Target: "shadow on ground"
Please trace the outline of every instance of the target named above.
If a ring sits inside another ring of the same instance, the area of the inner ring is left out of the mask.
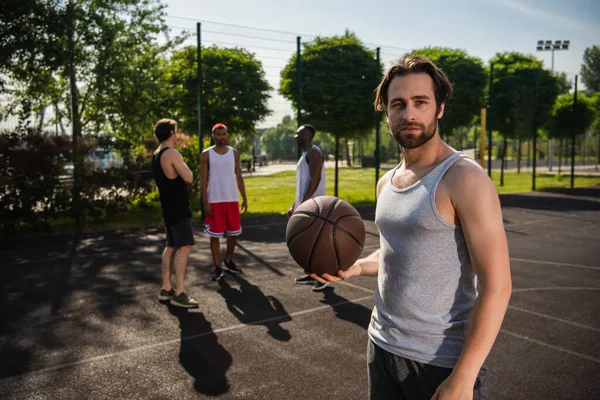
[[[232,363],[232,358],[229,352],[219,343],[216,335],[212,330],[212,324],[208,322],[203,314],[198,312],[193,312],[167,304],[169,312],[179,320],[181,333],[181,344],[179,358],[181,364],[188,374],[194,378],[194,389],[199,393],[213,396],[217,396],[229,391],[230,386],[227,376],[227,372]]]
[[[558,189],[545,192],[535,192],[519,194],[510,194],[500,195],[501,207],[522,208],[536,210],[569,211],[595,211],[600,210],[600,187],[592,188],[568,189]]]
[[[365,329],[367,329],[369,325],[372,310],[360,304],[354,303],[346,298],[339,295],[335,292],[333,287],[328,287],[323,290],[323,299],[321,302],[330,306],[335,312],[336,317],[346,321],[351,322]]]
[[[270,336],[279,341],[289,341],[291,338],[291,333],[280,325],[283,322],[291,321],[292,317],[288,314],[281,302],[273,296],[266,296],[259,287],[249,282],[241,276],[237,275],[232,276],[228,275],[219,281],[219,288],[217,292],[224,298],[228,309],[242,324],[262,325],[266,327]],[[235,281],[237,287],[231,286],[228,281],[230,276]]]
[[[48,363],[72,363],[78,360],[81,349],[90,347],[99,352],[115,347],[111,338],[112,330],[120,329],[126,320],[133,324],[145,325],[154,318],[143,311],[141,300],[136,291],[136,287],[147,285],[158,287],[160,278],[140,255],[148,252],[148,247],[151,242],[120,237],[130,255],[114,255],[119,250],[107,251],[93,248],[93,244],[89,245],[92,250],[76,250],[73,244],[67,247],[61,259],[45,258],[43,252],[23,251],[21,258],[26,262],[1,265],[3,277],[0,283],[0,318],[2,322],[0,329],[0,377],[14,376],[29,371],[47,367]],[[68,349],[57,359],[52,355],[56,349]],[[83,251],[93,251],[94,257],[79,255]],[[97,324],[99,318],[106,323]]]

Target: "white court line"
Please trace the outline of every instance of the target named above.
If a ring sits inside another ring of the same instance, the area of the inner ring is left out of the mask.
[[[545,342],[530,338],[526,336],[521,335],[502,329],[501,328],[500,332],[507,335],[523,340],[545,347],[562,352],[578,357],[598,363],[600,363],[600,359],[584,354],[572,351],[562,347],[553,345]]]
[[[538,264],[542,264],[558,266],[587,269],[596,270],[600,270],[600,267],[575,264],[556,262],[536,260],[516,258],[511,257],[510,260],[513,261],[525,262],[529,263]]]
[[[370,289],[366,288],[356,285],[350,283],[346,281],[340,281],[335,283],[336,284],[340,284],[357,289],[373,294],[374,294],[374,291]]]
[[[27,372],[0,379],[1,382],[28,375],[45,373],[75,366],[94,362],[122,355],[174,344],[182,341],[186,341],[214,334],[241,329],[250,325],[259,325],[280,320],[286,320],[290,317],[294,317],[310,313],[351,303],[357,303],[372,298],[372,296],[366,296],[355,299],[343,301],[332,305],[325,305],[280,316],[242,324],[238,324],[186,337],[182,339],[180,338],[137,347],[130,349],[89,358],[70,363],[62,364],[55,366]]]
[[[500,332],[546,347],[586,359],[600,363],[600,359],[580,353],[575,352],[562,347],[556,346],[537,340],[508,331],[501,329]],[[553,320],[578,327],[600,332],[600,329],[573,322],[563,319],[527,310],[517,307],[508,305],[508,308],[514,310],[538,316],[544,318]],[[350,284],[342,280],[341,284],[373,293],[375,293],[369,289],[360,287],[356,285]],[[571,289],[583,289],[600,290],[596,288],[568,288]],[[519,289],[513,291],[519,291]]]
[[[514,310],[521,312],[530,314],[544,318],[553,320],[578,327],[600,332],[600,329],[592,327],[587,325],[581,324],[545,314],[535,312],[524,309],[514,306],[509,305],[508,308]]]
[[[513,223],[505,224],[506,229],[507,228],[511,228],[517,226],[525,225],[534,224],[551,220],[554,220],[559,218],[561,217],[547,217],[549,218],[544,218],[536,220],[523,222],[517,223]]]
[[[518,307],[509,305],[508,308],[514,310],[538,316],[544,318],[553,320],[578,327],[588,329],[595,331],[600,332],[600,329],[570,321],[560,318],[528,310]],[[549,288],[540,288],[518,289],[513,290],[513,292],[535,291],[540,290],[600,290],[600,288],[580,287],[553,287]],[[335,284],[340,284],[371,293],[375,293],[373,290],[349,283],[345,281],[342,281]]]

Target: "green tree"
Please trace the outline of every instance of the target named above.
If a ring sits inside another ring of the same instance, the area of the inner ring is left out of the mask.
[[[275,159],[283,157],[294,157],[296,154],[296,150],[297,146],[294,139],[294,136],[296,129],[295,123],[290,116],[285,116],[277,126],[267,129],[263,134],[261,138],[261,144],[270,158]]]
[[[441,124],[441,130],[444,135],[453,135],[456,128],[468,125],[480,114],[480,110],[484,105],[484,91],[487,83],[488,77],[482,60],[476,57],[469,56],[466,51],[459,49],[453,49],[442,47],[428,47],[415,50],[408,54],[418,54],[428,58],[445,71],[453,85],[454,92],[453,98],[448,101]]]
[[[552,110],[550,128],[550,135],[554,138],[569,138],[573,135],[582,135],[590,128],[596,117],[596,112],[594,108],[594,99],[589,97],[582,93],[578,93],[577,100],[577,105],[574,114],[574,93],[561,95],[557,99]]]
[[[551,119],[548,125],[549,136],[555,138],[559,138],[559,172],[562,163],[563,143],[570,143],[573,136],[582,136],[589,130],[593,123],[596,116],[594,105],[594,100],[582,93],[578,93],[577,100],[577,105],[574,113],[574,93],[564,94],[558,97],[553,107],[551,115]]]
[[[581,69],[581,75],[583,83],[585,84],[589,92],[600,92],[600,46],[595,45],[584,50],[583,63]]]
[[[213,46],[202,49],[202,131],[204,135],[210,135],[213,124],[221,122],[227,124],[229,132],[250,142],[255,133],[255,125],[270,114],[267,102],[271,88],[266,79],[262,64],[254,55],[243,49],[235,48],[220,48]],[[184,132],[198,134],[197,97],[197,76],[196,47],[188,46],[174,53],[169,63],[168,78],[172,92],[171,96],[174,106],[173,113]]]
[[[502,154],[501,185],[503,181],[504,164],[508,139],[519,139],[517,162],[521,163],[520,144],[521,140],[536,135],[539,128],[549,119],[556,98],[564,85],[563,79],[552,75],[550,71],[544,69],[541,61],[534,57],[515,52],[498,53],[491,61],[494,69],[492,88],[491,87],[492,106],[488,116],[488,123],[492,129],[499,131],[503,138]]]
[[[336,137],[336,154],[339,155],[339,139],[344,137],[347,148],[347,139],[359,136],[371,131],[377,117],[373,107],[374,91],[380,80],[382,69],[381,65],[377,65],[374,52],[368,49],[364,45],[353,33],[346,31],[343,36],[319,37],[303,45],[300,61],[300,81],[298,83],[297,64],[297,56],[293,55],[281,74],[281,83],[279,91],[284,97],[292,101],[293,109],[300,110],[301,122],[312,123],[319,132],[329,132]],[[302,89],[301,99],[297,90],[299,83]],[[337,194],[337,162],[336,171],[335,191]]]
[[[165,34],[169,31],[164,21],[164,5],[158,0],[114,0],[103,2],[91,0],[65,1],[24,0],[10,1],[2,14],[0,51],[1,73],[9,78],[5,90],[10,92],[13,102],[7,112],[23,114],[23,120],[31,114],[43,115],[43,110],[52,105],[58,123],[71,122],[68,64],[69,56],[73,55],[81,129],[85,133],[105,132],[124,140],[118,143],[141,145],[157,118],[161,117],[168,88],[164,79],[165,54],[182,40],[177,38],[158,45],[158,34]],[[73,48],[68,45],[69,26],[73,26]]]
[[[591,103],[594,114],[594,119],[591,125],[592,131],[598,135],[597,150],[597,157],[596,164],[600,164],[600,92],[595,92],[591,99]]]

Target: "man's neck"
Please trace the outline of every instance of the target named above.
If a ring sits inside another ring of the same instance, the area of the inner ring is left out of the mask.
[[[217,153],[222,154],[226,153],[228,150],[228,145],[226,144],[218,145],[220,144],[215,144],[214,147],[214,149]]]
[[[304,151],[302,152],[307,152],[309,150],[313,147],[312,142],[309,142],[304,145],[302,150]]]
[[[159,146],[161,149],[166,148],[174,148],[174,143],[170,140],[168,140],[159,144],[161,145]]]
[[[402,148],[405,168],[417,168],[428,167],[438,163],[448,156],[451,151],[451,149],[437,134],[422,146],[412,149],[408,149]]]

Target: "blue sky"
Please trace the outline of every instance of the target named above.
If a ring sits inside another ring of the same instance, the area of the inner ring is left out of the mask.
[[[535,55],[550,69],[551,52],[536,52],[537,40],[570,40],[570,50],[554,52],[554,70],[567,73],[570,79],[579,73],[584,51],[588,47],[600,44],[600,0],[454,0],[402,1],[314,0],[228,0],[219,1],[193,0],[164,0],[167,5],[167,23],[175,33],[185,29],[191,32],[195,31],[196,22],[202,22],[203,44],[215,44],[225,47],[245,47],[263,62],[267,78],[273,87],[279,86],[279,72],[296,49],[296,36],[301,36],[303,41],[309,41],[318,35],[325,36],[343,34],[346,29],[353,31],[369,48],[381,47],[381,60],[386,68],[395,59],[413,49],[428,46],[442,46],[463,49],[487,63],[497,52],[514,51]],[[269,105],[274,113],[258,126],[271,126],[279,122],[284,115],[292,112],[288,102],[274,93]],[[191,38],[188,44],[195,44],[195,38]]]

